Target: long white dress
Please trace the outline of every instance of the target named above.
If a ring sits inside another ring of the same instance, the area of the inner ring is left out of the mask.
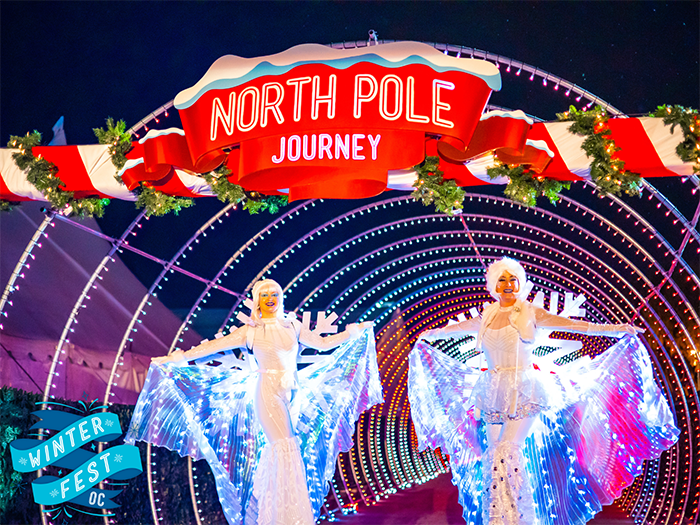
[[[355,422],[361,412],[382,401],[372,331],[361,332],[357,338],[346,332],[321,338],[296,322],[264,319],[261,326],[242,326],[227,336],[201,345],[195,352],[200,355],[232,348],[251,348],[258,369],[240,370],[223,366],[178,366],[172,363],[152,364],[125,441],[143,440],[199,459],[206,458],[214,474],[224,514],[230,524],[287,525],[308,525],[314,523],[328,488],[327,482],[333,475],[337,453],[351,449]],[[299,344],[322,351],[341,345],[333,354],[297,373]]]
[[[657,457],[676,442],[679,432],[663,395],[655,383],[648,355],[636,336],[628,336],[596,358],[544,370],[536,366],[531,345],[538,327],[595,335],[618,335],[616,326],[592,324],[555,315],[520,300],[513,308],[503,309],[496,302],[486,308],[482,317],[426,333],[427,339],[475,335],[489,369],[476,371],[419,340],[410,355],[409,388],[412,416],[420,447],[442,448],[450,457],[454,484],[458,486],[465,519],[469,524],[583,524],[619,495],[641,470],[643,460]],[[490,425],[522,421],[538,418],[524,445],[503,441],[489,447],[481,420]]]

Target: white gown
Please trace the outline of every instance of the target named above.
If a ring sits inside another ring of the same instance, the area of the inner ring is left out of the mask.
[[[328,489],[327,481],[334,475],[336,454],[352,447],[355,422],[361,412],[382,401],[372,330],[353,336],[348,331],[323,338],[304,328],[296,321],[281,321],[265,318],[261,326],[242,326],[227,336],[203,344],[187,356],[189,360],[230,348],[251,348],[258,367],[254,370],[240,370],[223,366],[178,366],[174,363],[152,364],[134,413],[125,442],[140,440],[171,449],[195,459],[207,459],[214,475],[222,508],[229,524],[284,525],[309,525],[314,523]],[[333,354],[297,373],[298,344],[324,351],[341,345]]]
[[[503,309],[496,303],[484,309],[484,316],[426,333],[426,339],[475,335],[488,367],[487,371],[476,370],[419,341],[409,356],[409,397],[412,417],[421,448],[440,448],[450,456],[454,484],[458,486],[466,523],[522,525],[543,524],[580,525],[591,519],[603,504],[609,504],[640,473],[643,460],[656,457],[675,443],[679,434],[664,396],[655,383],[648,355],[636,336],[627,336],[597,358],[555,367],[554,372],[537,368],[530,344],[538,327],[596,335],[616,335],[617,327],[561,318],[520,300],[512,309]],[[524,445],[503,440],[489,447],[481,420],[490,424],[524,421],[540,415]]]
[[[291,416],[291,406],[292,392],[297,390],[297,358],[299,351],[299,342],[308,347],[320,350],[330,350],[351,338],[348,332],[325,337],[316,336],[299,325],[283,326],[277,318],[263,319],[262,327],[242,327],[240,338],[252,338],[252,349],[259,366],[254,405],[256,415],[267,439],[254,479],[254,493],[258,507],[257,525],[312,525],[315,521],[306,484],[306,472]],[[252,337],[248,336],[248,331],[254,332]]]

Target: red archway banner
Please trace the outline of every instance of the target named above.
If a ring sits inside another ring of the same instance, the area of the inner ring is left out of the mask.
[[[355,198],[376,195],[386,189],[388,170],[407,168],[423,161],[425,136],[446,136],[463,151],[469,143],[492,89],[500,89],[500,75],[493,64],[447,56],[424,44],[403,42],[352,50],[338,50],[311,44],[298,46],[277,55],[252,59],[229,56],[218,59],[196,85],[178,94],[175,100],[183,125],[183,132],[152,136],[154,156],[144,151],[145,173],[158,170],[151,167],[169,164],[198,172],[206,172],[219,166],[233,150],[237,150],[227,164],[234,174],[230,179],[248,189],[269,193],[281,190],[288,193],[291,200],[313,197]],[[189,151],[189,159],[179,158],[182,151]]]
[[[588,179],[590,162],[580,147],[583,139],[568,132],[570,122],[536,123],[520,111],[482,113],[492,91],[502,87],[498,69],[488,61],[450,57],[423,43],[401,42],[343,50],[312,44],[297,46],[276,55],[254,58],[226,56],[216,61],[198,83],[178,94],[175,101],[184,129],[152,130],[134,145],[120,174],[123,184],[117,182],[106,146],[57,146],[35,147],[33,153],[55,164],[67,190],[79,197],[92,195],[134,200],[133,189],[143,182],[173,196],[201,196],[214,194],[201,175],[224,164],[231,170],[230,180],[248,190],[270,194],[286,192],[291,200],[307,198],[361,198],[375,195],[387,189],[410,189],[416,175],[409,170],[429,155],[439,155],[445,176],[464,186],[493,183],[485,171],[497,159],[507,163],[526,164],[544,176],[567,180]],[[673,134],[658,118],[627,118],[609,120],[611,135],[621,149],[616,155],[626,162],[626,169],[645,176],[692,175],[692,166],[675,156],[675,147],[684,139],[680,130]],[[46,200],[12,161],[13,149],[0,149],[0,198],[7,200]]]

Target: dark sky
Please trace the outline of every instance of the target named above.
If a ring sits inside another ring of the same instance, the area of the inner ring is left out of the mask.
[[[422,41],[473,47],[527,63],[579,85],[632,116],[645,113],[666,102],[699,108],[700,2],[304,2],[41,2],[0,0],[0,138],[5,145],[10,136],[38,129],[49,142],[53,124],[63,115],[68,144],[95,144],[92,128],[103,126],[106,117],[124,119],[129,127],[175,97],[178,92],[195,84],[217,58],[229,54],[252,57],[280,52],[297,44],[366,40],[369,29],[377,30],[380,39]],[[491,103],[517,109],[550,120],[574,101],[549,87],[503,71],[504,89],[492,96]],[[143,249],[168,259],[190,235],[174,216],[160,218],[151,238],[142,236]],[[136,213],[132,203],[113,201],[100,225],[105,232],[118,238]],[[215,199],[198,199],[196,208],[187,211],[187,223],[198,224],[192,214],[208,217],[221,206]],[[141,259],[131,261],[126,253],[125,260],[148,286],[153,278]],[[271,216],[246,218],[245,227],[254,233],[269,222]],[[194,299],[175,289],[171,303],[175,307],[189,306]],[[247,231],[235,232],[247,240]],[[341,208],[351,203],[336,203]]]
[[[700,2],[224,2],[36,2],[0,1],[1,33],[0,92],[0,137],[5,144],[9,136],[37,129],[50,141],[51,126],[64,114],[68,143],[96,143],[91,128],[103,125],[107,116],[124,119],[130,126],[196,82],[216,58],[228,54],[250,57],[274,53],[303,42],[326,43],[367,39],[367,31],[374,28],[382,39],[414,40],[471,46],[529,63],[582,86],[631,115],[646,112],[665,102],[699,107],[698,71]],[[523,100],[524,105],[533,104],[543,118],[554,118],[553,112],[566,109],[566,99],[555,109],[537,107],[536,101]]]

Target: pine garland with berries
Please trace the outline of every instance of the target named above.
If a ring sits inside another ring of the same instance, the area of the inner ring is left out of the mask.
[[[675,127],[680,126],[684,136],[684,140],[676,147],[676,153],[683,162],[693,162],[693,173],[697,175],[700,173],[700,122],[698,114],[698,110],[676,105],[664,105],[659,107],[649,116],[662,118],[666,125],[671,125],[671,133],[674,133]]]
[[[591,160],[590,174],[600,196],[621,194],[640,195],[642,187],[640,175],[626,170],[623,161],[613,157],[619,149],[610,135],[607,113],[599,106],[587,111],[571,106],[568,112],[557,114],[558,121],[573,121],[568,131],[585,137],[582,148]],[[81,217],[102,216],[109,199],[91,197],[75,198],[74,193],[64,189],[67,185],[60,179],[56,166],[45,159],[33,156],[32,148],[41,144],[41,134],[35,131],[23,137],[12,135],[7,147],[19,150],[12,155],[17,166],[27,173],[27,180],[39,190],[54,208],[62,213]],[[499,162],[486,171],[491,178],[507,177],[509,181],[503,193],[519,205],[534,206],[539,196],[545,196],[553,205],[559,201],[561,191],[570,188],[570,182],[551,179],[538,174],[521,165],[510,165]],[[413,185],[412,197],[426,205],[434,204],[436,210],[451,216],[462,212],[465,193],[453,180],[445,180],[437,157],[430,156],[413,168],[418,176]],[[210,184],[220,201],[238,204],[243,202],[243,208],[253,215],[264,211],[275,213],[288,204],[287,196],[268,195],[246,190],[228,180],[229,170],[225,166],[201,176]],[[693,163],[693,172],[700,175],[700,124],[697,110],[675,105],[662,105],[649,116],[663,119],[673,133],[676,126],[680,126],[684,138],[675,151],[681,160]],[[171,196],[159,191],[146,182],[133,192],[137,195],[136,208],[146,207],[148,215],[159,216],[193,206],[194,199]],[[93,129],[100,144],[109,144],[109,152],[113,163],[119,171],[127,162],[126,154],[132,147],[130,135],[123,120],[115,121],[111,117],[106,120],[106,129],[98,128]],[[0,199],[0,211],[10,210],[21,203]],[[114,176],[121,183],[121,176]]]
[[[511,166],[500,162],[495,166],[487,169],[487,174],[493,179],[507,176],[509,180],[504,191],[505,195],[515,202],[530,207],[535,206],[537,198],[541,196],[548,198],[551,204],[556,205],[561,198],[560,194],[563,189],[570,189],[571,181],[562,181],[542,176],[520,165]]]
[[[2,199],[0,199],[0,212],[10,211],[21,204],[21,201],[10,201]]]
[[[106,119],[106,130],[102,128],[93,128],[93,132],[98,140],[99,144],[110,144],[109,151],[113,163],[117,170],[121,170],[127,162],[126,154],[132,149],[131,135],[126,132],[126,124],[124,120],[119,120],[116,124],[111,116]],[[121,183],[121,178],[117,176],[117,180]]]
[[[195,204],[193,199],[168,195],[152,187],[142,183],[140,187],[136,189],[137,199],[135,205],[137,209],[145,208],[147,216],[155,215],[156,216],[163,216],[173,211],[177,216],[182,209],[191,207]]]
[[[163,216],[170,212],[179,213],[181,209],[190,207],[195,204],[193,199],[168,195],[154,188],[147,183],[141,182],[139,187],[134,189],[133,193],[137,195],[136,208],[145,208],[147,215]],[[126,123],[122,120],[115,122],[113,118],[109,116],[106,120],[106,129],[100,128],[93,128],[94,133],[100,144],[108,144],[112,162],[118,171],[123,168],[127,161],[126,155],[132,148],[131,134],[126,131]],[[115,178],[120,184],[124,183],[119,175],[115,173]]]
[[[569,132],[585,137],[582,148],[588,157],[592,159],[590,170],[591,181],[596,185],[599,196],[602,197],[608,194],[619,195],[624,191],[626,194],[634,196],[641,193],[642,186],[640,174],[625,170],[625,162],[612,156],[620,149],[611,137],[608,122],[609,118],[603,107],[597,106],[590,110],[578,110],[571,105],[568,112],[556,114],[559,121],[572,121]]]
[[[288,199],[286,196],[274,195],[266,195],[255,192],[249,192],[245,190],[240,186],[229,181],[228,176],[232,173],[225,165],[209,173],[201,175],[209,184],[219,200],[223,202],[227,202],[236,205],[243,202],[243,209],[247,210],[250,214],[256,214],[263,211],[267,211],[271,214],[277,213],[280,208],[288,204]]]
[[[12,136],[6,147],[19,150],[11,155],[18,168],[26,172],[28,182],[35,186],[55,209],[65,214],[80,217],[102,217],[105,207],[110,203],[109,199],[97,197],[91,197],[76,199],[73,192],[63,190],[67,186],[58,175],[58,168],[53,164],[40,156],[36,157],[32,154],[33,147],[41,145],[41,135],[37,130],[32,133],[27,133],[24,137]],[[13,208],[11,203],[5,204],[4,200],[0,210],[8,210]]]
[[[435,156],[427,156],[423,162],[413,168],[416,172],[418,176],[413,184],[414,190],[411,195],[415,201],[421,201],[426,206],[434,203],[436,211],[452,216],[461,213],[465,196],[465,192],[462,188],[458,186],[454,180],[444,180],[443,176],[444,172],[439,169],[439,157]]]

